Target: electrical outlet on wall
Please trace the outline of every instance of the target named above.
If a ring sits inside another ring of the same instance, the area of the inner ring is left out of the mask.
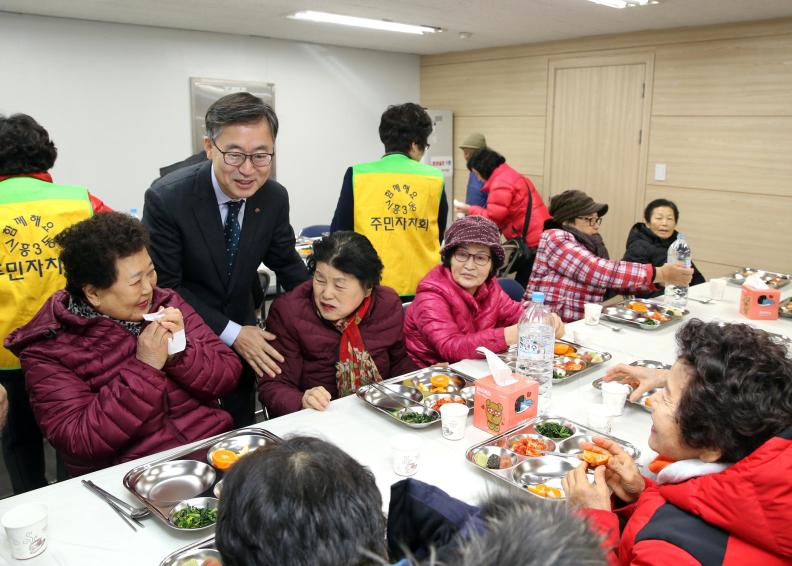
[[[655,173],[654,177],[655,181],[666,181],[666,164],[661,164],[659,163],[655,165]]]

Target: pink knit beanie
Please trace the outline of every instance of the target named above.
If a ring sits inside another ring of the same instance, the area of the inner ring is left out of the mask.
[[[499,264],[503,264],[505,253],[500,241],[500,232],[496,224],[482,216],[470,215],[456,221],[446,230],[443,245],[441,249],[441,255],[458,246],[466,244],[476,244],[489,247],[494,260]]]

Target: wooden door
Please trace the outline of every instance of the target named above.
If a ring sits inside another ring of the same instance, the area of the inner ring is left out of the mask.
[[[609,203],[609,210],[600,229],[612,259],[621,259],[629,229],[640,216],[644,201],[645,186],[641,181],[646,165],[645,141],[643,134],[649,110],[646,97],[647,61],[611,62],[607,60],[573,61],[571,66],[565,66],[563,61],[551,62],[551,85],[549,96],[548,148],[550,153],[546,162],[549,167],[545,188],[549,197],[571,188],[583,190],[598,202]]]

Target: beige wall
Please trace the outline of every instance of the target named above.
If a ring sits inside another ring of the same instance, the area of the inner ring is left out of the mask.
[[[674,200],[681,208],[680,228],[690,239],[695,261],[707,276],[721,275],[742,264],[792,273],[792,18],[753,23],[617,35],[422,57],[421,70],[421,101],[425,106],[453,110],[455,146],[471,131],[484,132],[490,146],[504,154],[511,165],[531,177],[539,190],[543,190],[549,61],[557,58],[648,51],[654,55],[651,100],[650,126],[643,139],[647,142],[646,177],[638,185],[638,200],[645,203],[660,196]],[[461,150],[455,149],[455,197],[463,200],[467,175]],[[656,163],[667,165],[667,180],[654,181]]]

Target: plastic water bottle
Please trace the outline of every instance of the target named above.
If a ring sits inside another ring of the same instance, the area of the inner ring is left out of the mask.
[[[135,207],[129,209],[129,214],[133,217],[138,219],[139,220],[141,219],[141,215],[139,213],[137,208]]]
[[[692,256],[690,247],[685,239],[683,234],[679,233],[675,242],[669,247],[667,257],[667,263],[672,264],[677,264],[687,268],[692,267]],[[688,289],[689,285],[677,285],[667,284],[664,291],[666,305],[683,308],[687,305]]]
[[[551,402],[551,394],[553,374],[554,339],[554,327],[551,319],[550,312],[544,304],[544,292],[533,292],[530,303],[526,307],[520,319],[519,326],[518,353],[516,370],[518,374],[527,379],[534,379],[539,384],[538,414],[548,414]]]

